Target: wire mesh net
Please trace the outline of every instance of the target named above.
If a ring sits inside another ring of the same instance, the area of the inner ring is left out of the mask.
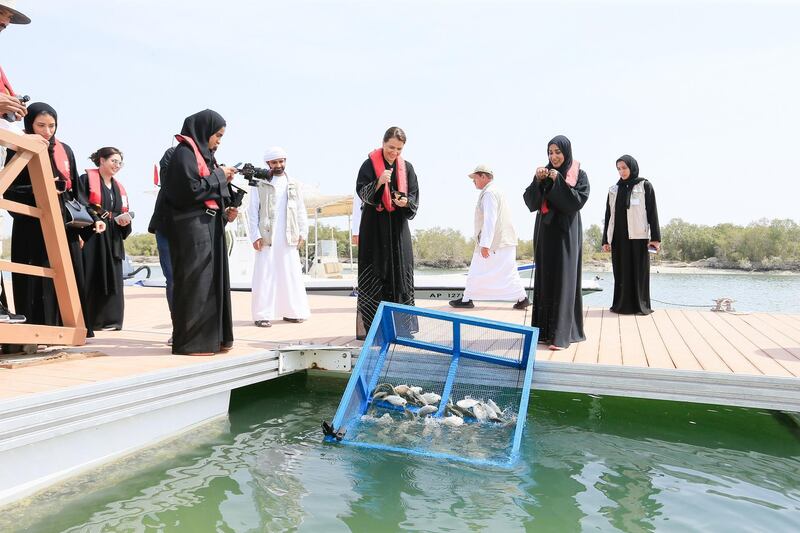
[[[537,330],[533,328],[399,305],[384,302],[376,315],[331,427],[336,430],[325,438],[351,445],[503,466],[512,465],[517,455],[527,410],[528,396],[532,376]]]

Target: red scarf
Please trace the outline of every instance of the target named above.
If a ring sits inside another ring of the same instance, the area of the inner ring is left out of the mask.
[[[3,92],[10,96],[16,96],[11,86],[9,81],[1,67],[0,68],[0,83],[2,83],[2,88]]]
[[[199,177],[205,177],[210,176],[211,172],[196,144],[192,138],[190,137],[178,134],[174,138],[180,143],[184,143],[191,147],[195,155],[198,169]],[[208,209],[219,210],[219,204],[214,200],[207,200],[203,202]]]
[[[399,155],[396,160],[396,180],[397,190],[405,195],[407,194],[408,190],[406,166],[404,161]],[[387,169],[385,167],[382,148],[378,148],[369,153],[369,157],[373,166],[377,178]],[[390,188],[387,184],[384,188],[382,196],[382,202],[376,208],[379,212],[385,209],[392,213],[396,208],[391,200]]]
[[[576,185],[580,168],[580,162],[574,159],[573,162],[569,169],[565,178],[566,183],[572,188]],[[542,204],[540,210],[541,214],[547,214],[550,210],[547,201],[543,199]]]
[[[99,169],[87,169],[86,171],[89,183],[89,201],[90,205],[94,205],[102,207],[101,178]],[[128,197],[122,183],[117,180],[112,178],[116,183],[120,193],[122,206],[122,212],[124,213],[129,211],[128,202]]]
[[[62,143],[53,137],[54,144],[53,149],[53,162],[56,168],[61,174],[66,182],[66,189],[69,190],[72,188],[71,177],[71,172],[68,155],[67,154]]]

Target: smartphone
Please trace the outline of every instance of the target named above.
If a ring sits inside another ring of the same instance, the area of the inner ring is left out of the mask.
[[[648,245],[648,252],[652,254],[656,254],[658,252],[655,246],[653,245]]]

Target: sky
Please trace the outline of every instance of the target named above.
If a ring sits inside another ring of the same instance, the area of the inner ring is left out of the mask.
[[[467,175],[478,163],[494,168],[496,185],[505,193],[519,238],[530,239],[534,221],[521,199],[536,167],[546,164],[547,141],[559,133],[571,138],[574,156],[588,175],[593,192],[582,212],[584,227],[602,223],[608,188],[616,182],[615,159],[630,153],[655,188],[662,226],[675,217],[696,224],[747,223],[763,218],[800,218],[796,198],[800,81],[800,2],[673,1],[669,2],[407,0],[403,2],[363,1],[276,1],[18,0],[17,8],[33,19],[29,26],[11,26],[0,34],[2,65],[17,92],[51,104],[59,114],[58,138],[73,147],[80,169],[91,166],[87,156],[101,146],[116,146],[124,152],[125,166],[118,176],[129,192],[135,232],[144,232],[154,204],[152,169],[187,115],[209,107],[221,113],[229,125],[217,155],[220,163],[252,162],[258,166],[266,147],[279,144],[288,151],[287,172],[325,194],[352,194],[358,168],[389,126],[402,126],[408,137],[403,156],[414,165],[420,185],[420,207],[411,230],[450,226],[470,236],[477,193]],[[346,228],[346,218],[332,221]]]

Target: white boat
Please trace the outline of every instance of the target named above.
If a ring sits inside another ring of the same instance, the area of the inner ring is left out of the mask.
[[[310,243],[306,242],[302,256],[315,258],[310,262],[306,259],[305,270],[317,276],[304,275],[304,281],[308,294],[355,295],[357,290],[357,276],[355,271],[346,272],[352,263],[345,264],[339,263],[335,250],[335,245],[324,247],[325,241]],[[243,208],[235,222],[228,225],[226,231],[228,246],[231,290],[242,291],[250,291],[252,287],[252,274],[254,262],[254,251],[247,233],[247,212]],[[466,281],[466,273],[447,274],[415,274],[415,299],[433,299],[450,300],[462,297]],[[336,201],[325,203],[324,197],[320,202],[321,207],[309,206],[309,217],[316,219],[310,212],[319,213],[333,205],[337,207],[335,214],[340,215],[353,208],[351,203],[340,209],[339,203],[344,202],[338,197],[332,197]],[[532,265],[519,266],[522,280],[530,295],[533,286]],[[583,279],[582,284],[583,295],[603,290],[596,281]],[[164,279],[148,279],[136,282],[146,286],[164,287]],[[316,248],[320,253],[312,253]],[[327,247],[328,254],[323,253]],[[306,204],[310,203],[306,197]]]

